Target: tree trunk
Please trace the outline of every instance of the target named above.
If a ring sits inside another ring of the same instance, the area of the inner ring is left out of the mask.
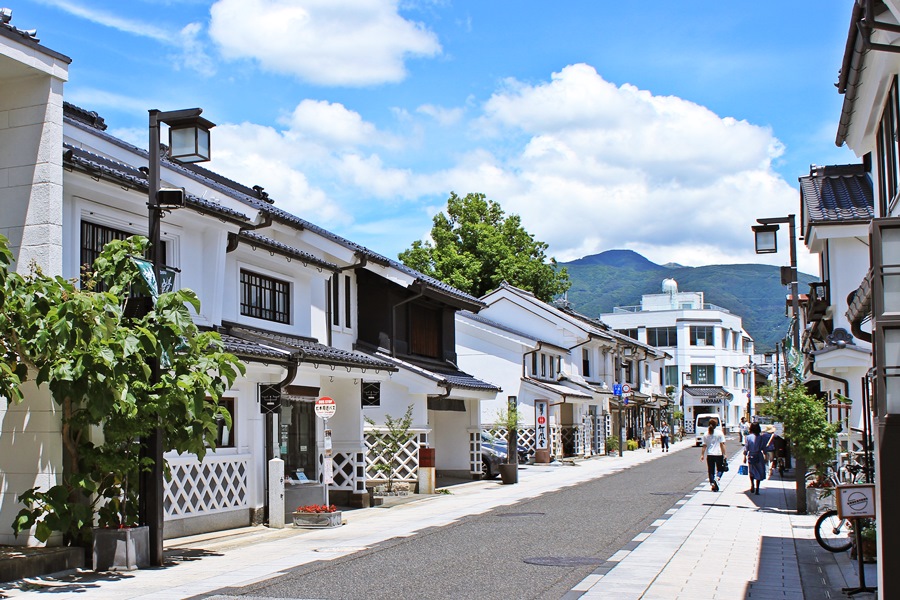
[[[805,460],[801,458],[797,452],[795,446],[794,460],[796,496],[796,506],[798,514],[807,514],[806,489],[806,484],[805,477],[807,468]]]

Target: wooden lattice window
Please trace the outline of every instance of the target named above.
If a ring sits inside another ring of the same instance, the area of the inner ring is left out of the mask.
[[[284,281],[242,269],[240,273],[241,295],[241,303],[240,310],[242,315],[260,319],[282,323],[290,323],[290,286],[289,282]]]

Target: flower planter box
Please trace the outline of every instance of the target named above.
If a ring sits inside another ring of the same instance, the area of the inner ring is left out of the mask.
[[[341,511],[314,513],[298,512],[292,513],[293,524],[295,527],[308,528],[329,528],[338,527],[342,525],[341,515]]]
[[[95,571],[127,571],[150,567],[149,548],[149,526],[144,526],[118,529],[110,528],[94,528],[93,533],[93,567]]]

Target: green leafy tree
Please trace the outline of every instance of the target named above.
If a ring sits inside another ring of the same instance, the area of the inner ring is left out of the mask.
[[[387,479],[388,484],[387,491],[392,493],[394,477],[400,452],[416,434],[410,431],[413,420],[412,415],[413,405],[409,405],[403,416],[396,418],[388,414],[385,415],[385,425],[383,430],[379,430],[375,422],[369,417],[364,417],[366,423],[371,427],[376,430],[373,434],[376,440],[374,450],[376,458],[374,470],[383,473]]]
[[[792,442],[795,454],[811,465],[817,465],[834,459],[835,452],[833,446],[837,431],[837,425],[828,421],[826,408],[823,401],[807,392],[805,387],[798,383],[783,384],[773,402],[766,403],[764,410],[766,414],[783,423],[785,436]],[[773,391],[770,387],[759,390],[763,396],[771,396]]]
[[[8,270],[12,260],[6,238],[0,237],[0,394],[16,402],[24,400],[20,385],[29,379],[47,387],[62,413],[63,482],[47,490],[34,488],[19,495],[24,505],[12,526],[17,534],[34,526],[37,539],[47,540],[54,531],[61,531],[67,544],[88,545],[92,526],[125,526],[135,524],[137,501],[136,483],[141,470],[151,469],[150,459],[140,459],[140,442],[158,423],[162,429],[164,451],[192,452],[202,459],[208,449],[215,447],[219,419],[230,424],[231,416],[217,402],[244,368],[235,356],[226,353],[219,335],[200,331],[192,321],[188,306],[199,312],[200,304],[195,293],[186,289],[160,295],[144,315],[127,314],[126,305],[133,294],[152,294],[132,257],[143,256],[149,241],[138,236],[106,245],[81,289],[62,277],[47,277],[36,267],[26,276]],[[151,363],[160,365],[158,378],[152,376],[151,367]]]
[[[549,301],[566,291],[570,284],[566,269],[557,267],[556,259],[546,257],[547,244],[537,240],[523,228],[519,215],[506,215],[497,202],[486,199],[484,194],[471,193],[461,198],[452,192],[445,213],[441,212],[434,217],[430,241],[415,241],[410,248],[400,253],[399,258],[404,264],[447,283],[474,296],[479,297],[497,288],[504,281],[533,293],[541,300]]]

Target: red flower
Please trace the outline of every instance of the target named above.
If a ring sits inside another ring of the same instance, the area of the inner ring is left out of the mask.
[[[332,513],[337,511],[336,505],[319,505],[313,504],[311,505],[301,506],[297,507],[295,512],[308,513]]]

